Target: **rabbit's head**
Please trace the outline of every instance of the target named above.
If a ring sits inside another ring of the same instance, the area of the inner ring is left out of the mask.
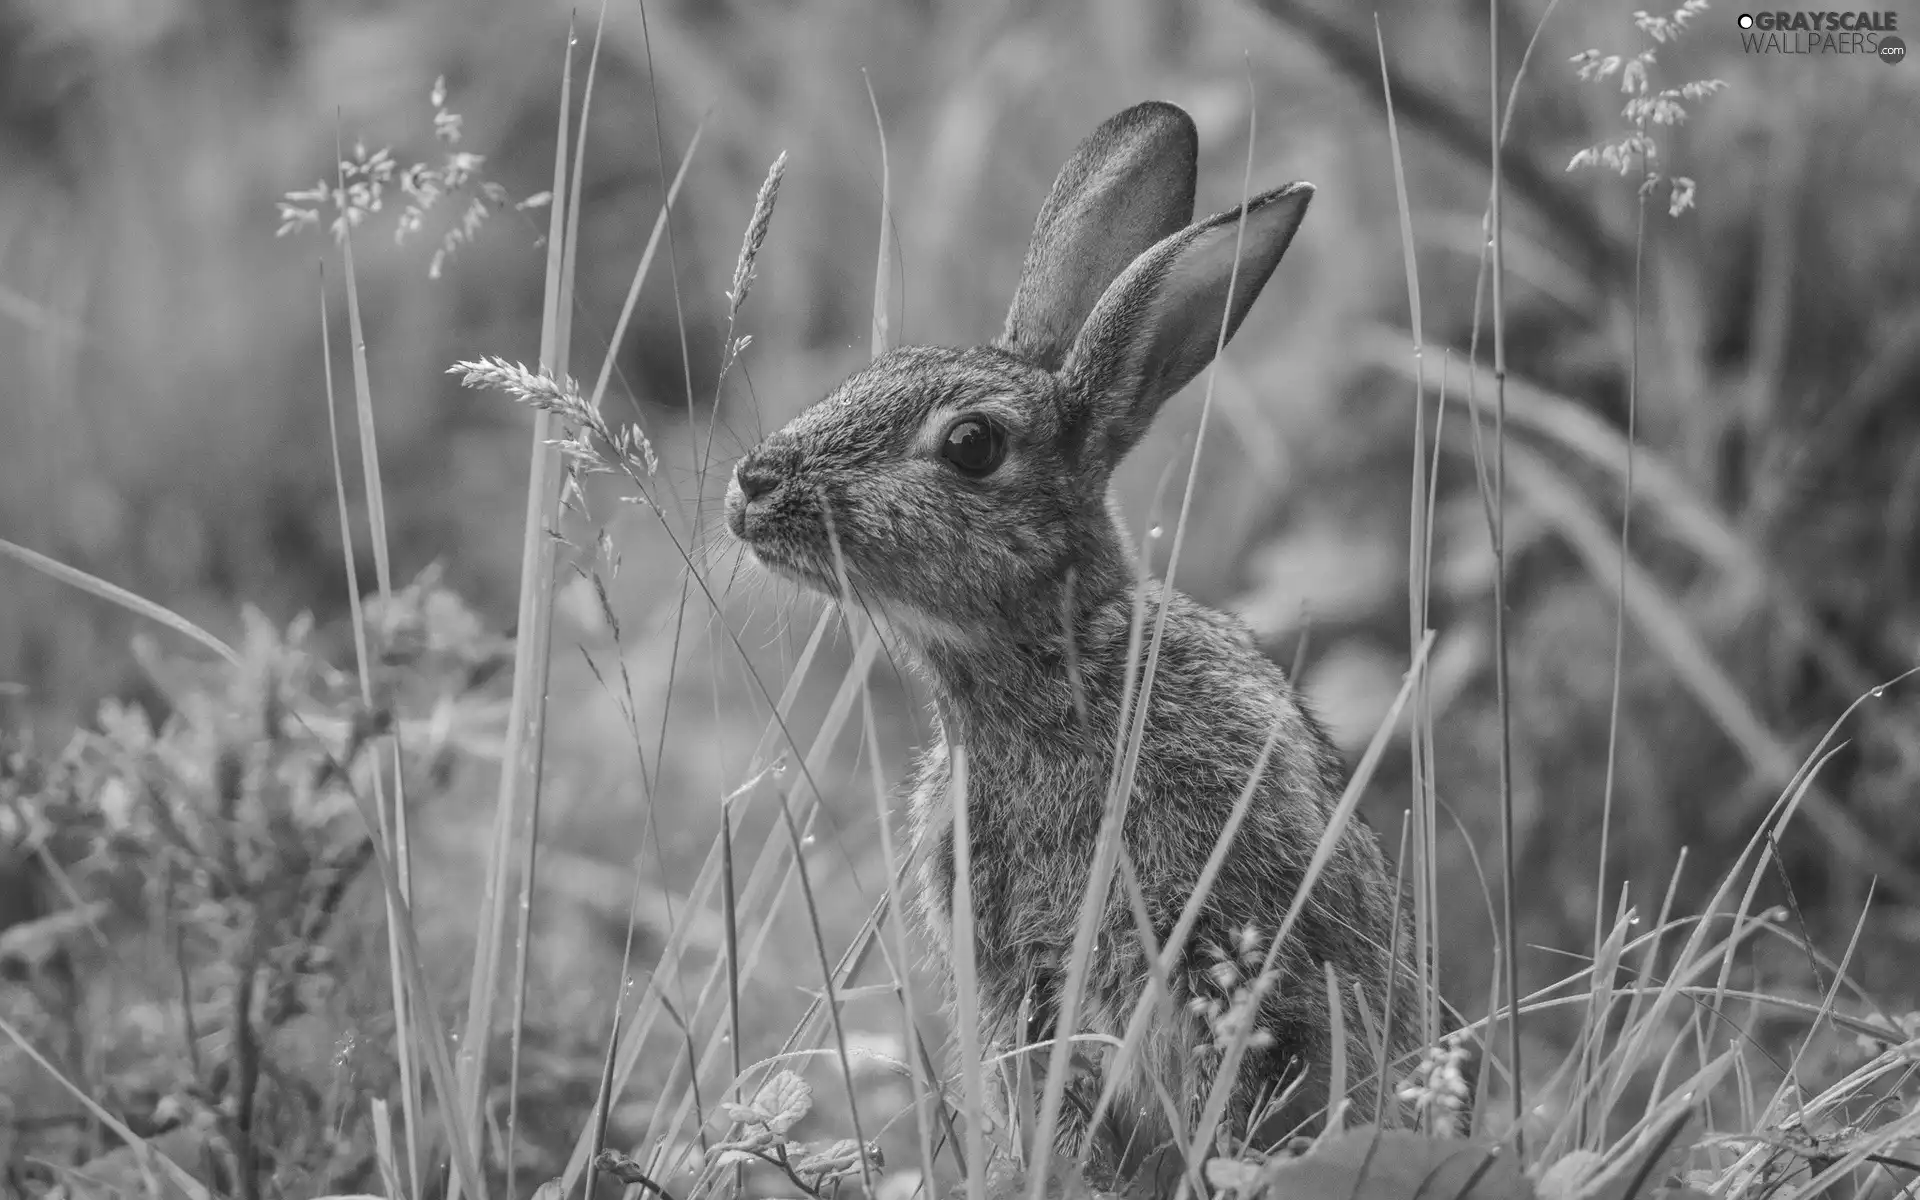
[[[1150,101],[1105,121],[1068,159],[1040,212],[1003,332],[991,346],[963,349],[907,347],[881,355],[740,460],[727,496],[728,526],[765,567],[835,597],[848,587],[859,601],[926,637],[962,640],[1057,633],[1068,597],[1083,603],[1131,586],[1134,563],[1108,507],[1108,484],[1116,463],[1140,440],[1164,402],[1201,372],[1237,327],[1276,266],[1306,210],[1312,187],[1300,182],[1254,197],[1241,208],[1193,224],[1197,137],[1191,118],[1174,106]]]

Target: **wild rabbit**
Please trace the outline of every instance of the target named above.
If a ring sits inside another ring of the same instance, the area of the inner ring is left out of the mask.
[[[1203,370],[1245,316],[1300,225],[1313,189],[1299,182],[1255,197],[1238,209],[1193,224],[1197,131],[1182,109],[1150,101],[1106,120],[1069,158],[1041,209],[1003,332],[989,347],[905,347],[879,357],[739,460],[726,500],[729,528],[765,568],[834,598],[846,588],[896,634],[933,693],[941,736],[919,761],[910,810],[917,834],[927,839],[919,913],[942,949],[949,934],[954,863],[949,792],[950,746],[965,745],[982,1044],[998,1052],[1050,1037],[1122,730],[1130,666],[1145,657],[1130,635],[1138,589],[1152,631],[1162,584],[1142,581],[1108,486],[1116,465],[1141,439],[1163,403]],[[1155,1084],[1196,1116],[1216,1062],[1216,1018],[1244,977],[1220,965],[1266,945],[1281,923],[1345,783],[1342,761],[1281,670],[1258,650],[1242,622],[1172,594],[1124,829],[1124,846],[1158,945],[1170,932],[1273,730],[1280,731],[1257,794],[1172,978],[1176,994],[1144,1041],[1104,1137],[1143,1152],[1170,1134]],[[1335,966],[1343,995],[1350,1093],[1370,1112],[1378,1036],[1391,1026],[1394,1058],[1413,1043],[1415,982],[1404,968],[1392,988],[1396,882],[1370,829],[1350,823],[1280,954],[1229,1109],[1234,1128],[1249,1135],[1261,1102],[1291,1092],[1259,1128],[1281,1134],[1327,1105],[1332,1040],[1324,962]],[[1149,977],[1127,891],[1112,885],[1082,1007],[1081,1031],[1121,1036]],[[1084,1102],[1063,1115],[1063,1143],[1077,1150],[1088,1133]]]

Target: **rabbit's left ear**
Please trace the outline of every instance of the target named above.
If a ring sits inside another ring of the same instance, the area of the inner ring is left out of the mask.
[[[1059,368],[1090,310],[1111,282],[1141,253],[1192,222],[1196,182],[1198,134],[1191,118],[1180,107],[1151,100],[1134,106],[1104,121],[1075,151],[1059,174],[1037,218],[1019,281],[998,345],[1030,363],[1051,371]]]
[[[1074,423],[1085,430],[1087,452],[1111,466],[1139,441],[1164,402],[1199,374],[1236,330],[1281,259],[1303,217],[1314,189],[1309,183],[1294,183],[1251,199],[1241,208],[1207,219],[1170,236],[1142,254],[1103,292],[1072,345],[1060,372],[1072,397]]]

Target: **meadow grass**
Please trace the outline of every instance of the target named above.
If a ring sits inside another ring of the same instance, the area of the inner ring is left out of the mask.
[[[1897,680],[1867,688],[1810,755],[1796,755],[1766,728],[1631,551],[1636,485],[1664,523],[1736,563],[1746,551],[1677,478],[1636,459],[1640,267],[1651,165],[1644,142],[1629,143],[1641,175],[1628,418],[1623,436],[1561,400],[1508,378],[1501,154],[1520,80],[1502,88],[1497,19],[1490,23],[1491,162],[1481,276],[1489,287],[1490,368],[1467,350],[1468,429],[1446,424],[1451,353],[1432,408],[1411,192],[1393,102],[1387,36],[1376,26],[1410,323],[1378,352],[1411,386],[1414,423],[1408,487],[1408,662],[1399,689],[1367,744],[1293,904],[1248,976],[1261,981],[1393,741],[1406,738],[1413,768],[1399,863],[1414,922],[1424,1059],[1380,1065],[1371,1115],[1342,1108],[1298,1155],[1222,1143],[1217,1133],[1252,1024],[1222,1020],[1224,1070],[1184,1140],[1181,1190],[1356,1195],[1371,1170],[1390,1182],[1463,1156],[1472,1164],[1456,1196],[1492,1184],[1494,1159],[1518,1164],[1543,1200],[1681,1191],[1802,1200],[1845,1180],[1864,1195],[1901,1191],[1920,1117],[1909,1100],[1919,1027],[1877,1007],[1850,979],[1859,931],[1836,962],[1821,957],[1788,911],[1753,911],[1756,895],[1778,875],[1781,842],[1803,824],[1870,862],[1882,859],[1819,782],[1843,723]],[[620,556],[594,510],[605,474],[665,533],[682,577],[673,625],[709,629],[710,670],[741,669],[767,720],[719,807],[717,831],[651,965],[622,962],[590,1109],[568,1115],[574,1150],[541,1199],[625,1190],[679,1200],[779,1186],[820,1199],[856,1188],[895,1200],[961,1186],[968,1197],[1052,1194],[1076,1173],[1052,1151],[1077,1041],[1065,1036],[985,1064],[976,1041],[965,756],[955,752],[954,1067],[911,975],[916,950],[896,898],[921,849],[893,841],[871,679],[889,648],[851,603],[820,614],[782,685],[762,678],[725,602],[727,557],[700,518],[715,438],[690,438],[695,495],[678,496],[643,429],[604,416],[613,352],[586,393],[569,376],[586,133],[601,35],[597,26],[576,118],[570,31],[556,121],[539,360],[532,370],[494,358],[459,363],[466,384],[500,389],[533,411],[513,682],[461,1021],[451,1022],[421,946],[406,770],[416,734],[374,690],[384,633],[361,604],[349,531],[344,533],[358,695],[327,712],[297,712],[360,816],[385,922],[395,1087],[345,1101],[369,1119],[389,1200],[523,1194],[520,1099],[541,883],[541,805],[554,594],[563,549],[597,596],[614,648],[590,667],[621,715],[647,796],[649,830],[667,729],[645,730],[610,591]],[[1696,914],[1673,913],[1679,875],[1648,922],[1626,892],[1595,914],[1587,962],[1549,986],[1522,993],[1506,623],[1508,484],[1565,536],[1617,603],[1603,831],[1612,827],[1613,753],[1630,616],[1778,788],[1741,856]],[[1434,545],[1443,451],[1470,454],[1494,565],[1492,635],[1501,749],[1498,870],[1485,882],[1496,980],[1487,1012],[1455,1029],[1440,993],[1439,772],[1431,685]],[[1092,877],[1069,961],[1063,1027],[1072,1028],[1098,915],[1131,872],[1120,837],[1167,608],[1148,626],[1143,577],[1134,616],[1127,701],[1132,723],[1116,754]],[[867,749],[884,886],[847,912],[829,912],[816,874],[838,855],[859,884],[824,781],[838,741],[851,730]],[[362,480],[380,612],[398,603],[386,539],[374,389],[355,267],[353,224],[339,226]],[[1135,1053],[1256,788],[1250,779],[1178,924],[1162,946],[1139,920],[1154,971],[1114,1059]],[[200,1164],[174,1162],[88,1095],[11,1022],[0,1030],[126,1144],[153,1193],[211,1194]],[[715,397],[750,346],[736,331],[775,212],[784,154],[756,195],[730,285]],[[250,658],[180,615],[25,548],[0,542],[13,559],[157,622],[238,669]],[[811,997],[773,1055],[749,1061],[746,1031],[792,1018],[751,1003],[748,988],[794,957],[773,942],[795,928]],[[1536,451],[1510,442],[1513,416],[1618,477],[1622,521],[1615,537],[1572,481]],[[1790,948],[1822,983],[1816,1000],[1734,984],[1758,943]],[[871,98],[880,144],[882,212],[870,327],[874,355],[890,345],[890,182],[879,99]],[[618,347],[663,238],[672,256],[673,202],[700,137],[697,129],[667,191],[609,342]],[[1210,370],[1159,587],[1175,585],[1217,380]],[[225,1173],[236,1196],[269,1194],[252,1150],[250,1093],[226,1134],[239,1158]],[[875,1000],[901,1030],[891,1054],[861,1048],[849,1034],[846,1009]],[[906,1112],[882,1112],[855,1072],[865,1062],[908,1084]],[[638,1088],[652,1093],[644,1126],[614,1144],[613,1112]],[[1816,1087],[1804,1082],[1815,1060],[1856,1039],[1865,1043],[1850,1066]],[[1760,1024],[1784,1018],[1804,1025],[1788,1063],[1773,1061]],[[636,854],[625,944],[632,951],[642,890],[669,885]],[[1522,1030],[1572,1014],[1557,1063]],[[823,644],[841,633],[854,650],[838,676],[816,681]],[[695,949],[690,932],[697,913],[720,915],[720,953]],[[336,432],[332,466],[343,532],[351,510]],[[504,1124],[491,1103],[502,1037],[508,1058]],[[1331,1177],[1300,1174],[1340,1158],[1351,1138],[1369,1147]],[[809,1117],[851,1137],[801,1138]],[[1379,1133],[1408,1121],[1427,1137],[1416,1143]],[[1479,1056],[1479,1085],[1468,1109],[1468,1046]],[[332,346],[321,308],[332,431]],[[332,204],[349,205],[345,150]],[[1359,1085],[1336,1055],[1337,1096]],[[1011,1113],[1010,1128],[987,1128],[991,1111]],[[235,1029],[257,1023],[242,1002]],[[739,836],[750,816],[765,837]]]

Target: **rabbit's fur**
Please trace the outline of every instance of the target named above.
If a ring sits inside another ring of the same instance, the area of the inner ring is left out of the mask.
[[[1114,466],[1140,439],[1163,402],[1202,371],[1247,312],[1298,227],[1313,189],[1298,183],[1256,197],[1237,210],[1192,224],[1197,134],[1178,107],[1148,102],[1106,121],[1071,157],[1043,206],[1002,336],[986,348],[901,348],[880,356],[740,461],[727,500],[729,526],[764,566],[832,597],[847,591],[897,633],[936,700],[941,735],[918,763],[910,813],[925,850],[919,911],[932,938],[946,950],[954,868],[949,790],[950,746],[965,746],[982,1044],[997,1052],[1050,1037],[1123,728],[1122,702],[1158,617],[1161,584],[1143,579],[1108,490]],[[1217,964],[1254,938],[1262,951],[1284,917],[1345,783],[1344,764],[1281,670],[1258,650],[1244,624],[1175,593],[1170,599],[1124,831],[1127,860],[1158,943],[1168,936],[1271,733],[1279,731],[1255,800],[1173,974],[1174,1001],[1156,1018],[1103,1137],[1145,1152],[1170,1134],[1154,1084],[1164,1085],[1190,1130],[1218,1058],[1205,1006],[1224,1003],[1234,983]],[[1396,884],[1370,829],[1349,824],[1279,956],[1279,982],[1265,997],[1229,1115],[1244,1136],[1260,1100],[1303,1078],[1262,1130],[1283,1132],[1327,1104],[1332,1037],[1324,962],[1338,970],[1353,1094],[1370,1112],[1378,1039],[1392,995],[1395,1057],[1411,1043],[1416,985],[1406,970],[1390,989]],[[1149,976],[1125,882],[1114,877],[1082,1007],[1081,1030],[1121,1037]],[[956,467],[951,441],[968,418],[986,421],[1004,455],[980,475]],[[1084,1097],[1063,1114],[1065,1142],[1077,1148],[1086,1134]],[[1136,592],[1145,616],[1134,642]]]

